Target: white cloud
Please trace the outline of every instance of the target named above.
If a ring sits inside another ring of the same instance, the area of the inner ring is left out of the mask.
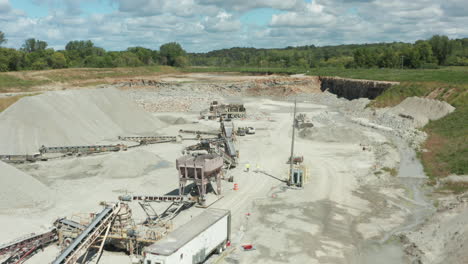
[[[207,5],[211,5],[216,6],[225,10],[232,11],[246,11],[257,8],[272,8],[282,10],[291,10],[298,9],[302,8],[306,3],[302,0],[197,0],[199,4]]]
[[[11,6],[8,0],[0,0],[0,14],[4,14],[9,12],[11,10]]]
[[[308,3],[302,11],[295,11],[274,15],[272,17],[270,25],[274,27],[316,27],[335,22],[336,17],[324,11],[324,6],[323,6],[314,2]]]
[[[223,11],[221,11],[214,17],[205,17],[203,25],[207,32],[231,32],[240,30],[241,26],[241,22],[237,20],[234,19],[232,14],[227,13]]]
[[[399,41],[413,41],[427,38],[435,34],[445,34],[453,38],[468,37],[468,16],[466,0],[446,0],[442,3],[436,0],[314,0],[310,3],[300,0],[181,0],[177,1],[147,0],[34,0],[50,7],[48,16],[37,18],[28,16],[22,11],[13,8],[8,0],[0,0],[0,30],[4,32],[8,41],[7,46],[20,47],[24,40],[31,37],[47,41],[50,47],[62,49],[68,41],[92,39],[96,45],[111,50],[122,50],[132,46],[141,46],[156,49],[162,44],[172,41],[180,42],[184,48],[190,51],[206,51],[237,46],[264,47],[281,47],[301,45],[321,45]],[[241,19],[244,12],[266,7],[279,10],[272,18],[261,25],[243,24]],[[81,10],[83,2],[113,1],[115,10],[106,14],[88,14]]]

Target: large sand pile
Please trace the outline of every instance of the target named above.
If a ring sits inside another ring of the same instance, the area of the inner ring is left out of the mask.
[[[1,211],[25,208],[37,208],[52,203],[52,197],[51,192],[47,187],[37,180],[29,175],[7,164],[0,161],[0,213]]]
[[[414,125],[417,127],[422,127],[427,124],[431,120],[436,120],[441,118],[454,111],[456,109],[448,103],[442,101],[431,99],[415,97],[409,97],[402,102],[391,110],[392,112],[403,115],[412,117],[414,120]]]
[[[141,109],[125,96],[118,89],[104,89],[76,90],[51,92],[36,96],[23,98],[0,114],[0,154],[29,154],[37,152],[41,145],[56,146],[96,144],[103,140],[109,140],[116,139],[119,135],[153,133],[162,126],[162,122]]]

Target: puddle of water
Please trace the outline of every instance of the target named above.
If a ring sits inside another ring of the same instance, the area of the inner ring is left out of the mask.
[[[392,236],[401,232],[412,230],[422,223],[425,219],[433,213],[435,209],[424,193],[423,186],[427,178],[424,172],[422,165],[416,156],[415,151],[408,146],[404,141],[399,138],[393,137],[393,141],[396,145],[400,153],[400,166],[398,176],[399,181],[406,189],[414,203],[410,209],[411,213],[407,218],[405,223],[390,231],[379,241],[366,243],[362,248],[361,255],[358,256],[355,263],[366,264],[377,263],[407,263],[411,262],[404,253],[403,246],[397,241],[391,241]]]

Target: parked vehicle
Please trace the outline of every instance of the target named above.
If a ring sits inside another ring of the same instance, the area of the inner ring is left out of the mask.
[[[143,264],[182,264],[203,263],[213,252],[220,253],[226,248],[229,243],[230,238],[231,218],[229,210],[215,209],[207,209],[202,214],[194,218],[189,222],[177,229],[161,240],[144,249],[144,260]]]
[[[239,127],[237,131],[237,135],[241,136],[245,136],[246,134],[246,129],[242,127]]]
[[[255,134],[255,128],[251,127],[248,127],[247,130],[247,134]]]

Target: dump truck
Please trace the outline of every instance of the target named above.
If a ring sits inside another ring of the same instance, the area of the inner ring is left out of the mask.
[[[231,216],[229,210],[210,208],[184,225],[178,228],[164,238],[149,246],[144,249],[144,259],[143,264],[183,264],[202,263],[213,253],[220,253],[225,250],[230,240]]]

